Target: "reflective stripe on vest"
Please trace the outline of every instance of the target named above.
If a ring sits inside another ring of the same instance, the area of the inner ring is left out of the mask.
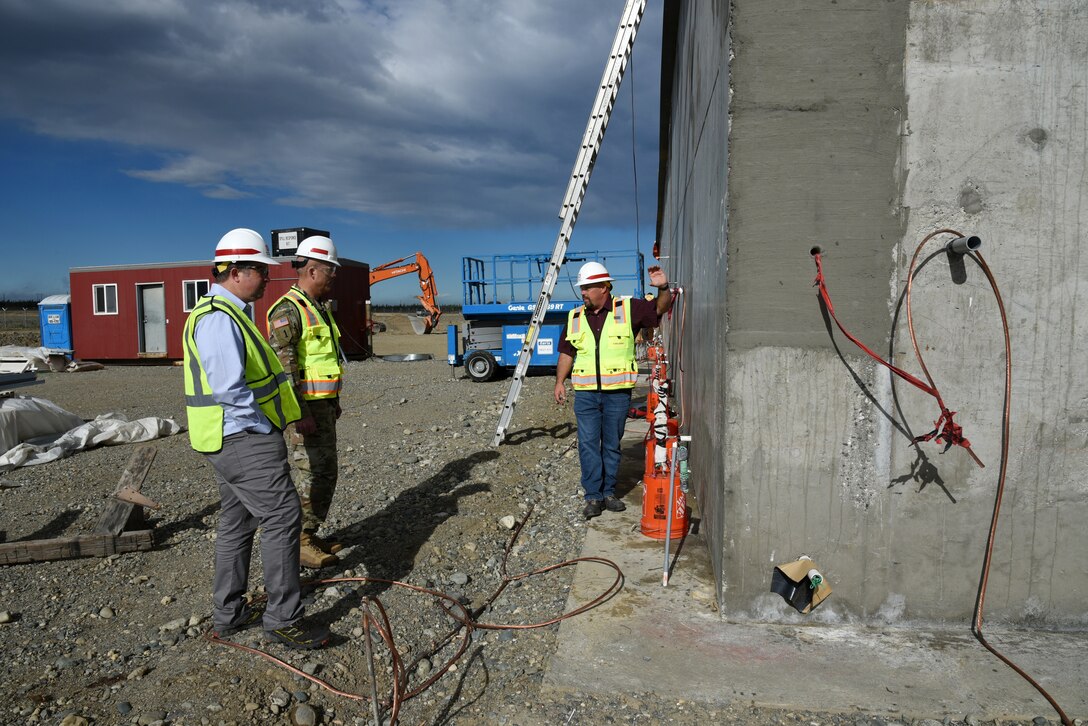
[[[582,316],[580,308],[571,318],[569,321],[569,326],[570,332],[567,338],[573,338],[581,333]]]
[[[334,319],[329,315],[327,325],[326,319],[301,290],[294,286],[269,308],[269,314],[285,300],[291,302],[299,312],[304,329],[296,346],[298,361],[302,399],[313,400],[337,397],[342,389],[343,369],[341,363],[340,333]],[[268,327],[271,331],[271,320]]]
[[[215,311],[228,315],[241,331],[245,349],[244,373],[246,385],[250,388],[261,411],[275,427],[281,430],[302,416],[289,380],[275,355],[250,319],[228,300],[208,296],[201,299],[189,315],[183,334],[183,363],[186,407],[190,441],[195,450],[207,453],[219,451],[222,447],[224,413],[222,407],[214,398],[196,346],[195,333],[196,325],[203,316]]]
[[[572,386],[576,390],[618,390],[634,388],[637,378],[637,365],[633,332],[630,323],[630,301],[626,298],[613,298],[613,310],[607,314],[599,337],[603,342],[598,350],[598,342],[588,324],[582,326],[581,319],[584,314],[584,306],[571,311],[568,315],[568,339],[577,351],[571,373]],[[600,371],[596,370],[598,358],[600,362]]]

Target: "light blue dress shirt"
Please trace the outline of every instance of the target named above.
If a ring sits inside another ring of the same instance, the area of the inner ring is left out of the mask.
[[[222,406],[224,413],[223,435],[227,436],[243,431],[265,434],[270,432],[273,427],[270,421],[259,408],[252,390],[245,384],[245,345],[242,332],[236,323],[226,313],[214,311],[203,316],[197,323],[194,333],[196,347],[210,387],[212,397]],[[213,283],[206,296],[216,296],[233,304],[245,314],[246,303],[220,285]]]

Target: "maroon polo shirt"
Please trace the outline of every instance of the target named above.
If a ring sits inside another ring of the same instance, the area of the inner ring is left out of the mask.
[[[641,329],[651,329],[657,326],[661,320],[657,312],[655,300],[647,300],[640,298],[631,298],[630,303],[632,336],[637,336]],[[582,315],[598,343],[607,314],[611,312],[613,307],[615,298],[611,298],[598,312],[594,313],[583,307]],[[559,343],[558,353],[576,357],[577,351],[569,341],[566,326],[564,326],[564,331]]]

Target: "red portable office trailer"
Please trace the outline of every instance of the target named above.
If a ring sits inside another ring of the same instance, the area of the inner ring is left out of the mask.
[[[71,268],[70,275],[72,333],[75,357],[85,360],[144,361],[182,359],[182,333],[188,313],[212,283],[210,261],[186,262]],[[369,299],[369,264],[343,258],[330,296],[336,321],[341,331],[344,352],[350,358],[364,358],[371,353],[366,303]],[[283,264],[271,266],[271,276],[263,297],[254,304],[254,319],[260,332],[266,333],[266,314],[268,309],[298,278],[286,258]]]

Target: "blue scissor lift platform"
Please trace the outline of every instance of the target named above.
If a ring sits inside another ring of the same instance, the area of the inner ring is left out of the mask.
[[[463,326],[448,325],[448,361],[451,366],[464,365],[469,377],[478,382],[490,381],[501,370],[515,368],[551,257],[551,253],[507,254],[462,258],[462,311],[465,321]],[[591,251],[567,252],[558,281],[533,349],[531,363],[533,367],[554,368],[558,361],[558,347],[569,312],[583,304],[576,283],[577,270],[584,262],[595,261],[604,264],[614,279],[614,294],[643,295],[643,256],[638,250],[620,251]]]

